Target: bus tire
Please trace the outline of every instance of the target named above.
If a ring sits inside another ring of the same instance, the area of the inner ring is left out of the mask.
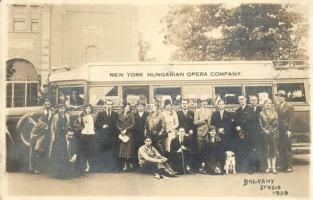
[[[28,148],[30,145],[30,133],[32,129],[33,127],[32,122],[31,124],[28,120],[28,117],[32,117],[34,113],[26,113],[28,114],[24,114],[19,120],[17,124],[16,132],[20,135],[20,139],[22,140],[23,144],[25,144]],[[28,133],[29,135],[29,137],[26,136],[26,130],[28,127],[26,126],[30,126],[29,127],[30,132]]]

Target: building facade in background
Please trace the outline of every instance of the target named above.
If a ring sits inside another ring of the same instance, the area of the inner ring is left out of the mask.
[[[58,70],[62,70],[78,68],[82,66],[86,63],[95,62],[133,62],[138,61],[138,34],[136,23],[138,10],[135,6],[127,5],[57,5],[35,4],[12,4],[7,6],[9,23],[8,28],[7,79],[7,107],[19,107],[32,106],[38,94],[38,89],[42,84],[47,82],[49,74],[55,73]]]

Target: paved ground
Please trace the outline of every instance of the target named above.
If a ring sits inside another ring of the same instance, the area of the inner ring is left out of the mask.
[[[167,196],[171,197],[178,196],[190,197],[188,196],[209,197],[248,197],[252,196],[273,197],[277,195],[273,193],[274,190],[265,189],[261,190],[262,185],[273,187],[281,186],[279,191],[288,192],[288,197],[297,197],[308,198],[310,194],[309,175],[310,166],[308,160],[308,156],[304,157],[298,156],[296,165],[293,173],[280,173],[276,174],[257,173],[252,175],[246,174],[242,174],[218,176],[201,175],[201,174],[181,176],[164,180],[159,180],[153,179],[150,175],[146,175],[135,173],[107,174],[97,173],[90,173],[84,176],[70,180],[60,180],[52,179],[43,175],[35,175],[24,173],[7,173],[7,180],[8,185],[7,193],[11,196],[30,196],[69,196],[73,195],[78,196],[126,196],[130,197],[145,196]],[[247,180],[262,181],[262,179],[275,182],[264,184],[259,183],[244,185]]]

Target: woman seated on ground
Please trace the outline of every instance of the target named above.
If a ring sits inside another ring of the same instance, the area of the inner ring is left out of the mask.
[[[221,161],[222,161],[220,157],[222,149],[221,141],[217,134],[216,127],[214,126],[210,126],[208,130],[209,132],[209,138],[207,142],[207,153],[206,157],[207,161],[207,173],[213,175],[217,175],[222,174]]]
[[[143,172],[150,173],[154,173],[154,177],[158,179],[169,177],[175,177],[177,173],[177,172],[173,171],[172,169],[167,162],[167,158],[163,157],[156,149],[156,148],[151,145],[152,141],[150,136],[146,136],[144,142],[145,144],[139,148],[138,155],[140,170]]]

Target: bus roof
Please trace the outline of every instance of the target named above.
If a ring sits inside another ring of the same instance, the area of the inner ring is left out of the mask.
[[[89,82],[98,82],[109,81],[113,82],[134,81],[158,81],[181,80],[230,80],[249,79],[247,80],[268,79],[295,78],[308,78],[309,76],[308,70],[299,70],[295,69],[285,70],[275,70],[272,61],[216,61],[212,62],[193,62],[159,63],[88,63],[80,68],[69,71],[52,74],[50,77],[50,82],[65,81],[70,81],[81,80]]]

